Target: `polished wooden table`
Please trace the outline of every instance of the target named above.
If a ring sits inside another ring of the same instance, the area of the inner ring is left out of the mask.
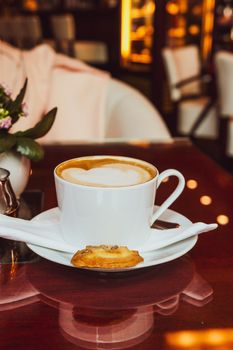
[[[186,179],[186,187],[183,193],[171,208],[183,214],[193,221],[218,222],[220,226],[217,230],[201,235],[193,249],[187,254],[175,260],[156,266],[132,272],[110,274],[79,270],[54,263],[35,255],[26,247],[20,250],[21,258],[14,256],[14,244],[8,241],[9,259],[8,263],[0,262],[0,349],[9,350],[54,349],[58,350],[89,349],[124,349],[129,347],[133,349],[233,349],[233,223],[232,219],[233,177],[226,172],[186,140],[179,140],[170,144],[151,144],[144,142],[136,144],[106,144],[63,146],[47,146],[44,161],[33,165],[32,175],[28,184],[29,196],[24,197],[29,209],[33,207],[32,216],[38,211],[52,208],[57,205],[53,178],[53,167],[65,159],[86,155],[107,154],[130,156],[146,160],[156,165],[160,171],[170,168],[175,168],[181,171]],[[157,204],[162,202],[175,184],[172,177],[160,187],[156,200]],[[42,209],[38,204],[38,190],[44,193]]]

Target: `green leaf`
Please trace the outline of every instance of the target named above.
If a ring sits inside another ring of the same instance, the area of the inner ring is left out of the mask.
[[[27,86],[27,84],[28,80],[26,78],[24,85],[15,100],[11,102],[8,106],[9,114],[13,114],[14,113],[19,109],[21,109],[21,105],[23,101],[25,94]]]
[[[40,138],[47,134],[47,133],[51,128],[54,122],[57,111],[57,108],[54,108],[48,112],[43,118],[42,120],[37,123],[34,127],[29,129],[25,131],[20,131],[14,134],[15,136],[20,137],[26,137],[34,139]]]
[[[15,146],[17,139],[13,134],[0,134],[0,153],[7,151],[11,149]]]
[[[17,144],[16,151],[20,153],[28,158],[33,161],[37,161],[41,160],[44,156],[44,152],[40,144],[33,140],[34,139],[26,138],[22,137],[17,139]]]

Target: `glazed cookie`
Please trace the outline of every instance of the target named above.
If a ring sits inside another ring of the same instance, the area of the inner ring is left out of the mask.
[[[71,260],[72,264],[77,267],[96,268],[111,269],[116,268],[123,268],[132,267],[143,261],[143,258],[139,255],[138,251],[128,249],[126,246],[119,246],[103,245],[98,246],[86,246],[86,248],[75,253]]]

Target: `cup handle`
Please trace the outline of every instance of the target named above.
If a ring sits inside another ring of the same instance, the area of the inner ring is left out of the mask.
[[[158,176],[157,185],[157,189],[165,178],[172,176],[176,176],[178,179],[178,183],[175,189],[171,194],[156,211],[152,214],[151,221],[151,225],[155,222],[162,213],[177,199],[182,192],[185,186],[185,180],[182,174],[178,171],[174,169],[169,169],[164,171]]]

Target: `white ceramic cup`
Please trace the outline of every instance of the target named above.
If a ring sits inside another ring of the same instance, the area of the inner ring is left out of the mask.
[[[168,169],[159,174],[158,170],[151,164],[137,159],[118,156],[92,156],[90,157],[82,157],[82,159],[105,158],[116,158],[120,160],[133,162],[139,165],[149,167],[154,172],[155,176],[149,181],[135,185],[118,187],[102,187],[82,185],[70,182],[61,178],[57,173],[59,167],[70,160],[64,162],[58,165],[54,171],[57,199],[60,212],[60,227],[62,236],[65,241],[80,249],[88,245],[98,245],[102,244],[111,245],[126,245],[132,249],[137,249],[148,240],[152,231],[150,227],[163,212],[174,202],[184,189],[185,183],[183,175],[178,171],[174,169]],[[154,211],[154,205],[156,193],[159,186],[164,179],[171,176],[176,176],[178,179],[178,183],[175,189],[156,211]]]

